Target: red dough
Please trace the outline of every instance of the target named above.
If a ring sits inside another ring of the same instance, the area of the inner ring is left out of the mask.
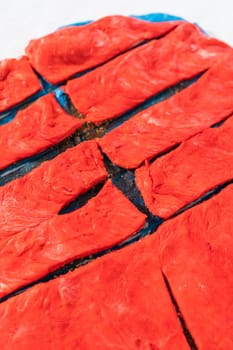
[[[160,40],[151,42],[125,54],[120,56],[106,64],[80,78],[75,79],[68,82],[65,90],[69,95],[74,105],[84,116],[86,120],[97,123],[114,118],[134,107],[148,98],[181,81],[192,77],[210,67],[221,56],[230,50],[229,46],[215,39],[206,37],[194,24],[184,23],[179,26],[165,37]]]
[[[158,159],[150,165],[147,164],[136,171],[136,183],[142,194],[147,207],[156,215],[166,218],[218,185],[233,178],[233,118],[231,118],[222,126],[215,129],[208,129],[186,141],[174,151]]]
[[[231,185],[213,198],[191,209],[162,225],[156,234],[159,234],[160,241],[161,261],[163,268],[187,325],[194,338],[199,350],[227,350],[233,348],[233,273],[233,233],[232,229],[233,225],[232,207],[233,203],[233,186]]]
[[[231,54],[217,64],[200,78],[196,83],[166,100],[147,109],[141,112],[99,140],[102,149],[113,162],[118,165],[127,168],[137,168],[144,160],[149,159],[167,150],[171,147],[213,124],[222,120],[233,112],[233,101],[231,97],[233,93],[233,55]]]
[[[40,90],[42,88],[39,80],[36,75],[33,71],[26,57],[22,57],[17,59],[7,59],[0,62],[0,112],[5,111],[11,107],[16,105]]]
[[[90,200],[85,206],[69,214],[63,215],[55,215],[47,221],[43,222],[32,228],[21,232],[10,238],[0,242],[0,250],[2,259],[0,275],[0,297],[1,297],[25,285],[30,283],[72,260],[86,256],[110,247],[116,244],[132,235],[144,226],[146,216],[139,212],[123,194],[113,186],[109,180],[105,185],[98,195]]]
[[[58,143],[73,133],[77,129],[81,127],[83,123],[81,120],[75,118],[68,114],[60,107],[53,94],[50,94],[40,98],[25,109],[18,112],[15,118],[11,122],[0,127],[0,149],[4,149],[4,151],[1,155],[0,160],[0,169],[1,169],[21,159],[31,156],[48,148]]]
[[[0,236],[0,240],[12,236],[17,233],[34,228],[61,210],[67,204],[83,193],[90,189],[96,184],[106,179],[107,175],[102,159],[101,153],[99,151],[95,141],[88,141],[66,151],[50,161],[45,162],[35,169],[23,177],[15,180],[0,188],[0,225],[1,229]]]
[[[26,49],[26,53],[33,67],[48,81],[55,84],[68,78],[76,73],[80,72],[104,62],[122,52],[132,47],[145,40],[158,37],[175,28],[180,22],[171,22],[155,23],[144,21],[138,19],[121,16],[108,16],[92,23],[81,26],[66,27],[39,39],[30,41]]]
[[[0,126],[0,174],[8,183],[0,188],[0,350],[190,350],[233,350],[233,184],[229,185],[233,177],[233,50],[221,41],[207,36],[196,25],[181,21],[155,23],[122,16],[110,16],[86,25],[66,27],[29,43],[24,57],[0,62],[0,113],[9,123]],[[181,89],[176,84],[195,77],[200,73],[204,73],[195,83],[163,101],[141,111],[155,96],[164,100],[168,93],[157,95],[171,86],[170,93]],[[27,161],[53,145],[61,153],[53,159],[44,162],[32,171]],[[77,110],[79,118],[66,113],[51,91],[59,86]],[[194,201],[212,189],[213,197],[193,207]],[[78,134],[67,144],[64,139],[77,130]],[[37,100],[28,106],[28,97],[33,95]],[[217,128],[209,128],[220,121],[226,121]],[[118,128],[111,120],[123,116],[118,122]],[[16,172],[19,164],[25,175]],[[142,212],[126,197],[125,191]],[[40,76],[50,84],[40,84]],[[22,159],[26,160],[11,167],[7,167]],[[219,185],[226,187],[216,194]],[[72,147],[64,152],[64,144]],[[13,111],[18,112],[10,122]],[[72,265],[75,271],[67,272]],[[157,232],[147,235],[157,227]],[[164,219],[157,220],[153,214]]]
[[[0,349],[6,349],[6,343],[9,350],[72,349],[88,350],[92,349],[99,350],[136,350],[140,349],[161,350],[185,350],[189,349],[162,278],[158,256],[158,241],[156,236],[154,235],[119,251],[100,258],[77,270],[47,283],[38,285],[11,299],[0,305]],[[108,230],[104,234],[109,235]]]

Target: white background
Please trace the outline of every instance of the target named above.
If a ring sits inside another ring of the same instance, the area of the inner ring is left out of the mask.
[[[24,53],[24,48],[30,39],[42,36],[54,30],[58,27],[67,24],[90,19],[96,19],[105,15],[116,14],[144,14],[156,12],[162,12],[180,16],[190,21],[197,22],[209,33],[233,45],[233,0],[156,0],[93,0],[36,0],[0,0],[0,36],[1,42],[0,59],[17,56]]]

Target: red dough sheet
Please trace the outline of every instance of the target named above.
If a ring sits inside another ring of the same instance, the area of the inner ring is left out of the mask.
[[[51,146],[55,145],[67,137],[71,135],[74,131],[82,126],[83,122],[68,114],[60,107],[52,93],[39,99],[23,110],[19,111],[14,119],[10,122],[0,127],[0,149],[4,149],[4,151],[1,155],[0,160],[0,169],[1,169],[19,160],[33,155],[46,149]]]
[[[191,209],[162,225],[156,234],[159,234],[160,242],[161,262],[163,270],[169,281],[172,290],[188,327],[194,338],[199,350],[229,350],[233,348],[233,271],[233,233],[232,229],[233,225],[232,207],[233,203],[233,186],[231,185],[213,198]]]
[[[162,36],[177,26],[180,22],[173,21],[169,22],[155,23],[144,21],[138,19],[121,16],[108,16],[92,23],[81,26],[73,26],[60,29],[53,33],[39,39],[31,41],[26,49],[26,53],[33,67],[48,81],[55,84],[68,78],[76,73],[80,72],[104,62],[124,51],[146,40]]]
[[[17,59],[7,59],[0,62],[0,112],[4,112],[11,107],[16,105],[37,92],[42,88],[39,80],[36,75],[33,71],[26,57],[22,57]]]
[[[95,185],[106,179],[107,175],[100,152],[95,141],[88,141],[66,151],[50,161],[45,162],[35,169],[23,177],[15,180],[0,188],[0,225],[1,229],[0,236],[0,241],[4,238],[8,238],[22,231],[28,230],[36,227],[49,218],[60,211],[63,207],[80,195],[90,189]]]
[[[30,283],[72,260],[87,256],[110,247],[131,236],[143,227],[145,223],[146,216],[139,212],[123,194],[108,181],[96,197],[92,198],[88,203],[79,209],[71,213],[63,215],[56,215],[44,222],[41,221],[37,226],[24,230],[10,238],[0,241],[1,260],[0,283],[0,297],[1,297],[25,285]]]
[[[67,275],[56,279],[45,284],[38,285],[11,299],[0,305],[0,348],[5,350],[7,345],[9,350],[38,350],[42,349],[51,350],[77,349],[84,350],[94,349],[99,350],[136,350],[140,349],[161,350],[186,350],[190,349],[186,341],[162,277],[158,256],[158,241],[156,236],[154,235],[119,251],[107,255]]]
[[[136,183],[142,194],[147,207],[156,215],[163,217],[168,217],[186,205],[190,203],[208,191],[228,180],[233,179],[233,116],[220,127],[212,129],[208,129],[186,141],[174,151],[158,159],[151,164],[148,164],[136,170]]]
[[[99,140],[102,149],[113,162],[118,165],[127,168],[134,168],[139,166],[143,161],[151,158],[167,150],[176,144],[182,141],[213,124],[218,122],[230,115],[233,111],[233,101],[231,97],[233,93],[233,54],[231,53],[215,65],[194,84],[164,101],[146,109],[135,116]]]
[[[226,44],[207,35],[196,25],[165,14],[151,14],[140,17],[146,20],[122,16],[109,16],[96,21],[62,28],[41,38],[30,41],[26,49],[26,56],[0,62],[0,184],[0,232],[0,350],[233,350],[233,104],[233,49]]]
[[[183,23],[162,39],[141,46],[119,57],[91,72],[79,78],[69,81],[65,89],[72,101],[78,111],[83,114],[86,120],[98,123],[117,117],[126,111],[134,107],[148,98],[181,81],[192,77],[212,66],[217,59],[230,50],[229,46],[215,39],[206,37],[197,26],[189,23]]]

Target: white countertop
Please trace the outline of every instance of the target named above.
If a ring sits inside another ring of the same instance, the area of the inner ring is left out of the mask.
[[[63,25],[90,19],[96,19],[106,15],[119,14],[143,14],[159,12],[167,13],[180,16],[190,21],[197,23],[210,34],[232,45],[233,45],[233,27],[232,22],[233,4],[233,0],[195,0],[191,1],[187,0],[87,0],[66,0],[62,1],[58,0],[23,0],[19,1],[13,0],[2,1],[0,3],[0,32],[1,44],[0,59],[22,55],[25,47],[30,39],[39,37],[48,33]]]

